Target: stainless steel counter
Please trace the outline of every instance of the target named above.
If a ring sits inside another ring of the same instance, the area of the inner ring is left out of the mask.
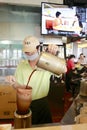
[[[68,110],[65,114],[60,123],[64,125],[65,124],[66,125],[71,124],[75,124],[75,121],[74,121],[76,114],[75,116],[74,103],[72,103],[72,104]]]

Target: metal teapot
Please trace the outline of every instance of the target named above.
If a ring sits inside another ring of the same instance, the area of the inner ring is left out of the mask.
[[[61,58],[51,54],[47,52],[42,52],[40,55],[37,65],[37,67],[47,70],[53,73],[58,75],[62,74],[66,72],[66,62],[64,58]]]

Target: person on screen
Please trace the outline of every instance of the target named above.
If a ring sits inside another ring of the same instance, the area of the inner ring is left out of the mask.
[[[81,20],[80,22],[80,17],[77,13],[74,18],[74,20],[72,24],[72,27],[75,27],[75,31],[77,34],[81,34],[82,32],[82,30],[83,26]]]
[[[62,25],[62,23],[61,12],[57,11],[55,15],[56,15],[56,17],[53,21],[53,25],[54,33],[57,34],[58,34],[58,30],[57,27]]]

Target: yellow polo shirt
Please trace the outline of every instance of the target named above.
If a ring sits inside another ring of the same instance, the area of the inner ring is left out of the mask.
[[[50,83],[50,79],[51,73],[45,70],[37,69],[33,74],[30,79],[29,86],[33,87],[32,88],[32,100],[39,99],[44,97],[47,96],[47,95],[49,91]],[[23,60],[25,61],[20,62],[18,66],[17,67],[15,74],[16,79],[19,84],[23,85],[27,85],[28,79],[33,70],[29,64],[27,60]]]

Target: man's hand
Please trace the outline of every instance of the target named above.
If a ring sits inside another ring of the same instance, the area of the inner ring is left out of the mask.
[[[54,55],[58,55],[57,54],[59,51],[59,49],[57,45],[53,44],[49,44],[48,47],[48,52]]]
[[[12,75],[8,76],[6,76],[5,81],[11,84],[11,86],[15,87],[13,88],[18,88],[19,85],[20,87],[20,84],[16,82],[16,80],[14,76]]]
[[[13,75],[9,75],[11,76],[6,76],[5,81],[11,84],[11,87],[12,85],[15,89],[20,88],[26,88],[26,86],[24,85],[22,85],[18,83]]]
[[[11,76],[6,76],[5,81],[10,83],[11,85],[15,84],[16,80],[14,76],[10,75]]]

